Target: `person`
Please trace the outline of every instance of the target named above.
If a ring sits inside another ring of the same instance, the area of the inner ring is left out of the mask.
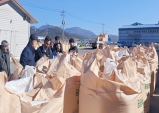
[[[35,60],[35,48],[37,47],[38,37],[37,38],[36,34],[31,34],[30,37],[29,41],[27,45],[23,50],[20,57],[20,61],[21,65],[25,68],[26,65],[31,66],[35,66],[36,65]]]
[[[56,46],[57,50],[56,48],[56,54],[62,53],[61,47],[60,43],[57,43],[57,48]]]
[[[50,47],[51,43],[51,38],[48,36],[47,35],[44,41],[44,44],[37,49],[35,53],[35,60],[36,62],[42,57],[45,55],[47,55],[45,56],[51,59],[52,59],[52,52]]]
[[[75,43],[73,38],[71,38],[70,40],[69,38],[70,49],[69,50],[69,54],[70,52],[74,52],[78,53],[78,49],[77,46],[74,45]]]
[[[53,53],[54,51],[54,42],[52,40],[50,47],[52,51]]]
[[[10,69],[10,57],[9,48],[8,50],[9,43],[5,40],[4,39],[1,43],[0,48],[0,69],[1,73],[3,71],[5,71],[8,77],[9,78],[11,74]]]
[[[57,51],[58,47],[57,49],[58,46],[56,45],[60,44],[60,52],[62,53],[63,52],[63,48],[61,43],[60,42],[60,37],[58,36],[55,37],[54,49],[53,49],[56,53]],[[59,50],[58,49],[58,51],[59,51]]]

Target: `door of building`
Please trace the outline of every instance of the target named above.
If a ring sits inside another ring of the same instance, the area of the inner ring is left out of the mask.
[[[18,35],[17,31],[11,31],[11,40],[10,38],[11,42],[10,44],[11,46],[10,50],[13,55],[16,56],[17,56],[17,35]]]

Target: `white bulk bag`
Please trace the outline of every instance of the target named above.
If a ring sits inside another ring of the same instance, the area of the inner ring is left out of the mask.
[[[14,92],[14,93],[19,94],[33,90],[33,77],[36,72],[36,71],[35,67],[30,66],[26,66],[23,73],[21,78],[17,80],[10,81],[5,84],[5,87],[9,89]]]

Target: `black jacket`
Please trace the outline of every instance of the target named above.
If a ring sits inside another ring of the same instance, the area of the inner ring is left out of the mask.
[[[35,66],[36,65],[35,60],[35,49],[30,45],[32,44],[28,44],[23,50],[21,54],[20,61],[21,65],[25,68],[26,65],[33,66]]]
[[[54,52],[58,52],[62,53],[63,52],[63,48],[61,43],[55,43],[53,48]],[[60,44],[60,49],[57,48],[57,45]]]
[[[52,57],[52,53],[51,48],[48,48],[45,53],[43,45],[41,46],[36,50],[35,55],[35,60],[36,62],[45,55],[51,59]]]
[[[1,45],[0,46],[0,71],[5,71],[8,77],[10,77],[11,74],[10,69],[10,56],[9,49],[7,52],[3,52]]]
[[[54,46],[52,47],[50,47],[52,52],[56,51],[54,50]]]
[[[78,49],[77,46],[71,46],[69,50],[69,52],[72,51],[76,52],[77,53],[78,53]]]

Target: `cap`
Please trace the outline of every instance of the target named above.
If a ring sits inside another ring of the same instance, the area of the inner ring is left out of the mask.
[[[74,39],[72,37],[70,40],[69,38],[69,43],[73,43],[72,42],[74,43]]]
[[[46,36],[45,41],[51,41],[51,40],[50,36]]]
[[[61,37],[57,36],[56,35],[55,40],[60,40],[60,38]]]
[[[31,33],[30,38],[31,41],[36,40],[38,41],[38,36],[37,38],[36,34],[32,34]]]

